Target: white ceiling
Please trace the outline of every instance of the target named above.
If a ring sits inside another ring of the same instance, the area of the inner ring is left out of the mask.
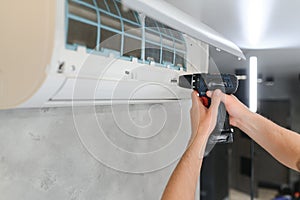
[[[165,0],[168,2],[188,13],[217,31],[238,45],[243,51],[246,57],[253,55],[258,56],[258,63],[259,67],[258,71],[266,76],[272,75],[279,76],[297,76],[300,72],[300,0],[294,0],[285,1],[279,0],[183,0]],[[212,50],[211,53],[218,67],[223,68],[228,70],[232,68],[246,68],[248,65],[248,61],[238,61],[231,56]]]

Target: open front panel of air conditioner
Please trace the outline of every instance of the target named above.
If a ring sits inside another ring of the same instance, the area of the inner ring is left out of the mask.
[[[177,87],[178,76],[188,70],[195,70],[187,61],[187,40],[183,34],[155,20],[129,9],[124,10],[120,1],[116,0],[112,1],[89,1],[69,0],[62,3],[57,3],[57,11],[55,45],[53,54],[54,64],[50,66],[48,73],[52,79],[60,79],[56,89],[52,90],[51,94],[37,104],[40,97],[39,92],[22,106],[26,107],[39,106],[53,106],[91,104],[110,104],[111,102],[128,103],[167,101],[190,98],[190,91]],[[47,80],[39,91],[45,91],[48,84],[53,86],[53,80]],[[200,54],[204,54],[203,59],[207,59],[207,45],[203,45]],[[202,66],[204,71],[207,66]]]
[[[4,29],[6,38],[2,37],[7,56],[4,60],[4,65],[0,67],[0,94],[5,97],[0,102],[0,108],[21,107],[62,106],[88,104],[108,104],[112,101],[129,103],[167,101],[190,98],[190,91],[177,86],[178,76],[184,73],[198,71],[206,72],[208,65],[208,45],[192,38],[187,35],[145,15],[124,7],[119,0],[72,0],[60,1],[46,0],[41,2],[37,0],[21,3],[26,12],[13,15],[9,12],[1,12],[2,18],[6,18],[10,24],[24,29],[21,30],[12,30],[8,24]],[[16,44],[12,45],[8,41],[13,38]],[[7,8],[15,6],[11,3]]]

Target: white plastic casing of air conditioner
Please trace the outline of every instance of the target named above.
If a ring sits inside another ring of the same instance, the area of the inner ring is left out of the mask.
[[[27,16],[31,14],[33,18],[39,17],[34,13],[39,11],[45,15],[41,22],[35,22],[40,25],[43,24],[50,30],[40,30],[44,33],[40,35],[38,27],[34,27],[27,31],[32,43],[36,43],[41,50],[32,49],[34,45],[25,47],[28,50],[21,52],[9,51],[7,60],[3,59],[6,65],[0,66],[0,77],[7,76],[7,82],[0,81],[0,95],[7,97],[2,103],[0,100],[0,108],[9,108],[44,107],[95,104],[110,104],[112,101],[122,103],[157,102],[191,98],[190,97],[191,90],[181,88],[177,86],[178,76],[186,72],[157,66],[153,63],[144,63],[139,60],[134,58],[130,60],[119,59],[112,53],[105,56],[90,52],[84,47],[78,46],[77,50],[71,50],[66,48],[66,2],[59,0],[54,1],[50,0],[44,1],[32,0],[26,3]],[[187,72],[203,72],[207,72],[208,62],[208,45],[185,36],[187,44]],[[9,69],[8,63],[12,65],[11,69],[22,67],[25,79],[15,79],[14,82],[9,82],[14,75],[12,70],[7,74],[1,72]],[[16,52],[15,58],[24,53],[29,59],[24,59],[23,66],[19,66],[21,61],[11,59]],[[8,92],[12,86],[18,88],[24,84],[24,89],[14,93],[13,95]],[[25,83],[35,80],[38,80],[31,86],[25,87]],[[29,22],[32,18],[28,17],[24,18],[22,23]],[[8,29],[6,41],[12,37]],[[29,60],[32,60],[36,67],[31,67]],[[27,42],[26,44],[32,44],[27,41],[20,40],[18,43]],[[46,42],[48,45],[40,45],[41,41]],[[44,51],[44,47],[50,49],[49,51]],[[43,60],[40,62],[34,62],[39,59]],[[2,15],[9,15],[8,11]],[[26,30],[22,33],[26,36]],[[9,43],[5,46],[9,49]],[[16,16],[20,19],[23,16]]]

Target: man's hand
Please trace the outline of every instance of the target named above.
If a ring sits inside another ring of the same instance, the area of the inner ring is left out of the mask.
[[[228,95],[221,92],[219,95],[219,96],[221,100],[224,104],[229,115],[230,124],[233,126],[238,127],[239,127],[242,122],[243,118],[247,116],[252,113],[246,106],[242,103],[233,95]],[[212,99],[214,95],[213,92],[209,91],[208,90],[207,95],[208,97],[212,97]]]
[[[202,134],[201,136],[207,139],[214,129],[216,124],[217,117],[218,111],[218,107],[220,103],[221,99],[220,95],[223,93],[219,90],[215,90],[217,91],[211,92],[211,104],[209,108],[205,107],[202,102],[198,95],[198,94],[195,90],[192,94],[192,106],[190,111],[191,119],[191,123],[192,133],[191,142],[193,141],[198,134]]]
[[[276,159],[283,164],[297,171],[300,171],[300,148],[299,144],[300,140],[300,134],[290,130],[283,128],[271,121],[258,114],[252,112],[233,95],[227,95],[222,93],[219,95],[221,100],[225,105],[226,109],[230,116],[230,124],[239,128],[267,151]],[[207,92],[207,96],[214,98],[214,92]]]

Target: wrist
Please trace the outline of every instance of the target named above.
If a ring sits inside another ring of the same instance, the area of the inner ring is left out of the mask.
[[[209,128],[206,126],[199,126],[199,127],[193,141],[194,142],[198,145],[206,145],[207,142],[210,135]]]
[[[202,135],[204,137],[205,135],[207,138],[210,134],[210,126],[209,125],[203,126],[205,125],[201,125],[198,127],[197,134],[198,135]]]
[[[252,112],[249,110],[248,110],[242,115],[241,116],[241,117],[236,119],[235,121],[236,125],[235,126],[242,130],[244,130],[246,126],[247,127],[252,123],[254,122],[254,119],[257,114],[253,112]]]

